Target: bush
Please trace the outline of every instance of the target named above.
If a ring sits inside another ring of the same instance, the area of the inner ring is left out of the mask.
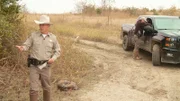
[[[102,14],[102,10],[99,8],[97,8],[96,11],[97,14],[100,15]]]
[[[8,57],[14,54],[14,46],[19,40],[20,33],[21,27],[21,23],[22,25],[21,20],[22,18],[20,16],[21,7],[18,3],[19,0],[0,0],[0,29],[1,27],[0,34],[0,58],[7,57]]]

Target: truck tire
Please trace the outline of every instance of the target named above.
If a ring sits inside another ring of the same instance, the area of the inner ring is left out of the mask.
[[[158,44],[154,44],[156,45],[153,45],[152,58],[152,62],[154,66],[160,66],[161,64],[161,60],[160,47]]]
[[[130,50],[131,46],[130,48],[129,43],[128,35],[124,35],[123,40],[122,46],[125,51],[126,51]]]

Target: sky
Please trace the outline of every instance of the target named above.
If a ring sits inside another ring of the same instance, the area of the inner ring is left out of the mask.
[[[34,13],[62,13],[75,12],[76,10],[76,6],[77,2],[82,1],[84,0],[21,0],[20,4],[25,5],[26,8],[29,12]],[[180,0],[115,0],[115,3],[113,3],[113,6],[119,8],[132,7],[136,7],[141,8],[146,7],[150,9],[156,8],[154,9],[164,8],[168,8],[172,6],[177,6],[175,7],[180,8]],[[101,0],[85,0],[90,4],[96,4],[94,5],[100,6],[101,4]]]

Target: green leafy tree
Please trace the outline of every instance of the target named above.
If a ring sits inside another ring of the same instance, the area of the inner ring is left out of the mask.
[[[22,18],[20,17],[21,7],[18,3],[19,0],[0,0],[0,58],[7,57],[11,56],[14,52],[13,49],[14,51],[14,45],[17,44],[17,43],[19,39],[20,33],[19,35],[21,28],[21,20]]]

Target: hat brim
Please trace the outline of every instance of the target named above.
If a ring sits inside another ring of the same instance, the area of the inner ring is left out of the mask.
[[[42,22],[35,20],[34,21],[35,23],[39,25],[42,24],[47,24],[52,25],[52,23],[48,22]]]

